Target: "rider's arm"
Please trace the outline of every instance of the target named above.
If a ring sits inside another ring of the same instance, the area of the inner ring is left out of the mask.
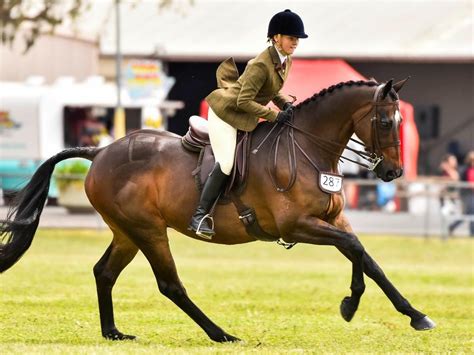
[[[264,64],[259,62],[256,62],[248,65],[242,77],[242,86],[237,99],[237,107],[246,112],[250,113],[256,117],[260,117],[273,122],[276,118],[278,113],[270,108],[262,105],[255,101],[255,98],[265,83],[268,77],[268,71]]]

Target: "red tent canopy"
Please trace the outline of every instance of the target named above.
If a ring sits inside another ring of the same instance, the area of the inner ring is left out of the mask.
[[[287,94],[293,95],[297,97],[297,102],[302,101],[323,89],[337,83],[352,80],[368,80],[344,61],[336,59],[332,60],[310,60],[294,59],[292,65],[291,72],[286,82],[282,91]],[[414,120],[414,113],[413,106],[405,101],[400,101],[400,109],[403,120],[401,128],[402,156],[404,167],[404,176],[409,179],[417,178],[417,161],[419,141],[418,132]]]
[[[336,59],[332,60],[312,60],[294,59],[292,65],[291,72],[286,82],[282,91],[287,94],[295,95],[298,103],[325,88],[340,82],[352,80],[368,80],[344,61]],[[404,176],[409,179],[417,178],[417,161],[419,141],[418,132],[414,120],[414,113],[413,106],[405,101],[400,101],[400,109],[403,120],[401,128],[402,156],[404,167]],[[203,117],[207,117],[207,106],[204,100],[200,110]]]

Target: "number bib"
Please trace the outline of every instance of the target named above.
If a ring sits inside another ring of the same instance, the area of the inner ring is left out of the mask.
[[[343,176],[331,173],[325,173],[321,172],[319,175],[319,187],[320,187],[322,191],[329,193],[336,193],[340,192],[342,188]]]

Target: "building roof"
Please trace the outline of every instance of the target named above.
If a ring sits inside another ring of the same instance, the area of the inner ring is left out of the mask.
[[[186,60],[214,60],[232,56],[239,58],[252,57],[266,47],[266,34],[268,23],[272,15],[288,7],[302,17],[309,38],[301,41],[296,53],[298,57],[315,58],[335,58],[374,60],[472,61],[474,57],[473,50],[473,4],[471,0],[296,0],[290,2],[278,0],[174,0],[171,8],[159,10],[157,3],[152,1],[131,2],[122,0],[121,9],[121,36],[122,50],[125,55],[156,55],[165,59]],[[110,55],[116,53],[114,0],[102,0],[93,2],[90,10],[76,26],[83,37],[99,39],[101,54]]]

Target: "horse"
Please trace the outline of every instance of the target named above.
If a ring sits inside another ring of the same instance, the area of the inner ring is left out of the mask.
[[[416,330],[433,329],[436,325],[428,316],[414,308],[399,292],[363,247],[344,214],[344,197],[342,192],[324,185],[323,177],[338,182],[338,161],[351,136],[356,133],[366,150],[358,151],[373,163],[371,167],[381,180],[390,181],[403,175],[399,134],[401,120],[398,92],[408,78],[394,84],[393,80],[380,84],[374,81],[348,81],[326,88],[294,106],[292,121],[283,123],[262,122],[253,132],[250,145],[252,152],[248,159],[248,175],[245,187],[238,197],[246,204],[253,207],[261,228],[276,241],[334,246],[352,263],[351,294],[342,300],[339,311],[347,323],[353,318],[365,289],[364,273],[382,289],[397,311],[410,318],[410,325]],[[205,315],[191,300],[179,278],[168,243],[167,228],[172,228],[186,236],[202,240],[187,228],[199,196],[191,175],[199,157],[184,148],[180,136],[166,131],[138,130],[103,148],[87,147],[65,149],[47,160],[39,167],[29,182],[18,194],[0,228],[3,241],[0,247],[0,272],[4,272],[19,260],[32,243],[48,193],[50,181],[55,165],[62,160],[75,157],[91,160],[92,164],[85,180],[85,190],[90,202],[113,232],[112,242],[93,269],[96,282],[102,336],[107,339],[123,340],[136,338],[118,330],[114,319],[112,289],[119,275],[140,250],[151,265],[159,290],[199,325],[211,340],[218,342],[232,342],[241,340],[226,332]],[[258,239],[248,233],[233,204],[218,204],[214,212],[216,235],[206,242],[230,245],[253,242]],[[286,188],[278,187],[288,181]]]

